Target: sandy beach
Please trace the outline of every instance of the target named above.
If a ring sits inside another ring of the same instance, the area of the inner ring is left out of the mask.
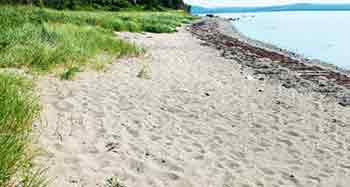
[[[264,187],[284,186],[313,187],[346,187],[350,182],[350,107],[342,107],[334,98],[330,98],[319,92],[301,92],[295,88],[286,88],[280,81],[273,78],[257,76],[237,60],[223,57],[222,52],[194,37],[187,26],[172,34],[130,33],[116,33],[121,37],[145,48],[147,52],[141,57],[117,60],[104,72],[82,72],[74,81],[62,81],[54,77],[42,77],[38,85],[43,106],[42,123],[46,124],[41,130],[39,144],[47,153],[40,159],[48,166],[47,175],[52,178],[51,187],[103,187],[107,178],[114,177],[119,178],[121,186],[130,187]]]

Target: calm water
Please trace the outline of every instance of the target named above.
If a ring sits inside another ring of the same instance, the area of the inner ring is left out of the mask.
[[[238,30],[249,37],[273,44],[285,49],[296,52],[310,58],[316,58],[326,62],[331,63],[343,68],[350,69],[350,12],[273,12],[269,13],[239,14],[218,14],[219,16],[226,17],[240,17],[241,19],[235,23]]]

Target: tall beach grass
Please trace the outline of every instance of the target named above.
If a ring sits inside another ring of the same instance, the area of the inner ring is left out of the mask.
[[[0,47],[0,68],[8,67],[23,68],[42,71],[48,71],[60,65],[65,66],[75,64],[82,64],[88,62],[99,54],[108,55],[118,57],[140,53],[142,51],[135,46],[119,39],[114,35],[113,31],[122,31],[141,32],[143,31],[160,33],[165,32],[174,32],[181,23],[185,23],[192,19],[192,17],[180,11],[164,12],[110,12],[96,11],[92,12],[84,11],[62,11],[26,6],[0,6]]]
[[[33,93],[32,82],[22,77],[6,73],[0,73],[0,152],[0,187],[39,187],[44,186],[44,182],[39,174],[32,169],[32,159],[33,153],[29,152],[31,141],[30,134],[33,121],[38,117],[40,109],[38,102],[38,100]]]

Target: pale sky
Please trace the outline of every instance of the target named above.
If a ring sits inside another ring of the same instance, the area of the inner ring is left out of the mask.
[[[349,3],[350,5],[350,0],[184,0],[187,4],[194,5],[199,5],[205,7],[223,7],[228,6],[232,7],[237,6],[241,7],[242,6],[260,6],[281,5],[285,4],[302,3],[333,3],[331,4],[340,3]]]

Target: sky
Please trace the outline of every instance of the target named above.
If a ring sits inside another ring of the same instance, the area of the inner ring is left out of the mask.
[[[350,4],[350,0],[184,0],[187,4],[194,5],[199,5],[205,7],[226,7],[228,6],[233,7],[238,6],[236,7],[255,6],[262,6],[281,5],[287,4],[302,3],[324,3],[322,4],[330,3],[334,4],[337,3],[341,4],[343,3]]]

